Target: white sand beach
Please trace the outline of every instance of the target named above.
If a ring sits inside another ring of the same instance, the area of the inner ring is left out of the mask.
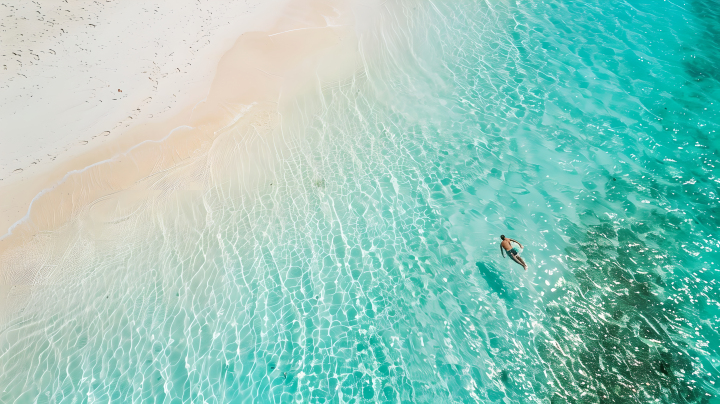
[[[4,2],[0,7],[3,17],[0,21],[2,66],[0,73],[0,182],[11,182],[33,175],[45,163],[83,152],[88,146],[106,141],[129,127],[152,118],[161,118],[185,106],[189,101],[206,95],[219,59],[243,32],[266,29],[286,0],[213,1],[198,2],[194,0],[139,2],[102,2],[81,0],[69,2]]]
[[[148,178],[174,168],[212,148],[217,135],[231,127],[237,134],[249,127],[255,140],[246,143],[247,170],[239,175],[248,185],[257,182],[253,173],[269,168],[282,152],[283,140],[277,139],[281,100],[307,90],[317,90],[323,83],[351,75],[360,66],[355,19],[369,7],[348,2],[294,0],[240,8],[220,5],[198,9],[202,3],[181,2],[164,9],[133,5],[98,12],[98,19],[68,17],[79,32],[76,36],[49,36],[43,44],[56,54],[46,52],[33,62],[16,66],[3,73],[10,76],[0,105],[3,179],[0,186],[0,269],[0,307],[15,295],[12,312],[43,275],[42,261],[28,266],[28,256],[48,253],[52,247],[37,241],[83,214],[83,223],[103,226],[136,201],[159,192]],[[192,10],[213,20],[206,29],[196,20],[195,25],[182,22],[194,15]],[[223,10],[234,10],[235,21],[227,15],[217,21],[210,17]],[[108,22],[102,38],[90,33],[102,26],[101,21]],[[135,30],[123,29],[123,22],[134,21]],[[58,49],[70,49],[56,60]],[[91,59],[92,49],[103,57]],[[201,191],[202,184],[190,186]],[[184,30],[195,29],[191,35]]]
[[[139,141],[163,138],[171,128],[161,128],[143,138],[123,136],[131,128],[150,122],[159,122],[188,111],[207,96],[219,60],[242,33],[271,27],[287,0],[201,2],[188,0],[144,2],[101,2],[81,0],[68,3],[34,2],[6,2],[1,5],[0,40],[0,172],[0,235],[6,234],[9,228],[28,213],[29,203],[39,193],[57,183],[70,171],[80,169],[107,158],[109,153],[97,154],[95,148],[111,146],[110,155],[124,151]]]
[[[161,1],[150,3],[131,3],[80,1],[62,6],[31,3],[3,4],[7,18],[3,19],[0,52],[3,56],[3,68],[0,72],[0,191],[0,237],[27,215],[31,201],[41,193],[57,185],[68,173],[80,170],[124,152],[144,141],[161,139],[186,122],[199,102],[206,101],[221,58],[243,32],[266,30],[276,25],[280,14],[287,11],[286,0],[276,0],[265,2],[233,2]],[[275,27],[275,31],[292,30],[313,25],[328,26],[327,16],[317,15],[318,21],[304,21],[300,11],[286,15],[285,22]],[[248,89],[242,86],[237,90],[247,93]],[[331,7],[325,14],[333,14]],[[147,125],[153,128],[138,129]]]

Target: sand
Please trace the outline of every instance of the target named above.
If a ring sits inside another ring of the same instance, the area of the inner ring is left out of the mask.
[[[103,142],[146,120],[175,114],[190,101],[206,94],[219,59],[242,32],[267,28],[287,0],[261,0],[199,2],[195,0],[136,2],[76,0],[69,2],[5,2],[0,5],[2,38],[0,42],[0,134],[0,183],[26,178],[42,170],[37,167],[70,154],[84,153],[85,146]]]
[[[249,5],[239,8],[231,5],[194,6],[194,1],[149,5],[98,5],[94,2],[75,3],[65,17],[59,8],[48,15],[38,13],[40,18],[56,21],[48,33],[37,27],[24,32],[35,32],[37,38],[14,44],[3,41],[3,54],[22,53],[22,46],[33,46],[33,53],[50,57],[42,48],[53,50],[58,60],[20,60],[5,71],[0,106],[0,193],[0,237],[9,233],[18,222],[27,216],[31,201],[53,187],[70,173],[78,171],[123,152],[146,140],[158,141],[175,129],[188,123],[194,108],[206,98],[220,58],[247,27],[266,29],[276,23],[287,2],[274,1],[260,7]],[[323,17],[316,21],[304,21],[285,12],[287,21],[276,27],[275,35],[287,29],[305,28],[311,24],[329,24]],[[196,27],[188,26],[187,20],[193,12],[210,15],[209,22],[195,20]],[[81,62],[87,55],[94,55],[91,64]],[[25,29],[30,23],[18,24],[13,29]],[[121,34],[129,30],[138,33],[129,37]],[[244,92],[253,92],[251,82],[248,88],[240,86]],[[149,65],[156,67],[155,73],[147,72]],[[189,28],[196,28],[195,33],[187,34]],[[155,57],[145,58],[146,54],[154,52]],[[180,59],[169,54],[184,54]],[[56,48],[66,50],[58,55]],[[175,65],[185,66],[179,72]],[[18,10],[14,17],[22,18]]]
[[[231,128],[250,133],[255,140],[246,142],[247,172],[239,174],[247,187],[258,181],[251,173],[260,170],[271,171],[274,160],[279,159],[286,144],[280,126],[283,101],[309,90],[317,90],[323,83],[349,76],[362,66],[361,55],[357,48],[356,17],[367,12],[368,5],[348,2],[293,0],[269,14],[273,22],[265,22],[268,29],[243,33],[213,67],[205,67],[213,73],[212,85],[187,94],[164,114],[148,116],[143,121],[125,128],[124,123],[114,129],[117,133],[99,141],[88,141],[83,151],[61,153],[54,161],[41,161],[28,172],[9,176],[0,183],[0,194],[5,195],[0,202],[0,229],[9,229],[0,239],[0,306],[0,317],[5,317],[22,307],[22,297],[28,295],[32,286],[46,278],[43,260],[28,260],[28,256],[42,256],[47,246],[43,243],[55,230],[79,220],[100,225],[116,218],[122,208],[167,190],[167,186],[158,186],[155,177],[186,164],[214,147],[224,147],[215,143],[219,135]],[[97,109],[80,113],[72,112],[81,126],[107,119]],[[152,99],[164,108],[177,96],[168,95]],[[203,185],[201,179],[197,184],[184,187],[202,191]],[[96,129],[87,129],[84,133],[97,133]],[[39,109],[38,116],[50,111]],[[52,248],[63,248],[61,242]]]
[[[32,198],[62,180],[68,172],[81,169],[108,157],[107,153],[95,153],[98,148],[112,148],[111,155],[123,151],[143,140],[158,140],[175,128],[156,124],[188,111],[207,96],[219,60],[242,33],[272,27],[287,0],[261,0],[199,2],[195,0],[140,2],[98,2],[90,0],[77,0],[69,3],[5,2],[0,6],[3,17],[0,23],[2,65],[0,69],[0,210],[0,238],[15,223],[26,215]],[[156,131],[144,137],[128,136],[128,130],[148,123],[155,125]]]

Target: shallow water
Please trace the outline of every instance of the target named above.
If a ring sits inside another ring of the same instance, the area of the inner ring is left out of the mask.
[[[247,197],[238,178],[249,175],[233,147],[209,151],[212,163],[164,177],[163,197],[126,216],[100,235],[78,223],[58,234],[70,247],[34,259],[61,282],[36,289],[29,307],[3,331],[0,350],[0,402],[509,402],[581,403],[718,402],[718,260],[719,109],[720,13],[710,0],[680,3],[649,1],[570,1],[402,3],[385,11],[380,29],[362,33],[365,68],[347,80],[287,103],[282,125],[288,146],[278,166],[255,174],[261,183]],[[521,241],[528,272],[498,254],[500,233]],[[193,180],[212,185],[204,192],[179,191],[174,184]]]

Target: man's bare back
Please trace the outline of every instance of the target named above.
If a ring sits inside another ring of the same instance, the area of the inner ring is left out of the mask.
[[[507,252],[509,257],[513,259],[517,263],[521,265],[527,271],[527,265],[524,261],[519,255],[518,251],[512,247],[511,242],[514,242],[520,246],[520,248],[525,248],[519,242],[511,238],[507,238],[503,235],[501,235],[501,253],[504,258],[504,253]]]

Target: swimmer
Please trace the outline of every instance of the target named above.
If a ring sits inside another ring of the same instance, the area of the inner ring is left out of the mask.
[[[527,271],[527,266],[522,258],[518,254],[517,250],[511,246],[511,242],[514,242],[520,246],[520,248],[525,248],[519,242],[511,238],[507,238],[502,234],[500,237],[502,241],[500,245],[501,249],[501,253],[505,258],[505,251],[507,251],[509,257],[513,259],[517,263],[521,265]]]

